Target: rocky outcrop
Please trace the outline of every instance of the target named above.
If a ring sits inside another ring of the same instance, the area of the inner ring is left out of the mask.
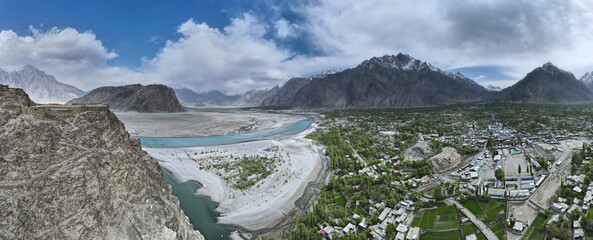
[[[181,209],[177,198],[171,194],[171,187],[164,182],[162,171],[156,160],[142,151],[139,140],[130,138],[123,125],[106,106],[85,108],[74,106],[29,107],[30,101],[22,97],[20,91],[0,88],[0,166],[0,239],[203,239],[202,235],[194,229]],[[42,109],[43,113],[28,114]]]
[[[144,86],[137,84],[130,85],[115,87],[101,87],[93,90],[82,97],[69,101],[68,104],[72,104],[76,103],[83,104],[87,104],[104,103],[109,104],[110,108],[114,110],[125,111],[148,112],[183,112],[185,110],[179,102],[175,93],[172,89],[164,85],[156,84]]]
[[[433,171],[441,173],[448,171],[456,167],[461,163],[462,157],[455,148],[451,147],[446,147],[442,149],[442,152],[430,158],[429,160],[433,165]]]
[[[434,153],[427,142],[425,141],[419,141],[411,147],[405,150],[404,152],[404,156],[406,160],[410,160],[414,161],[421,160],[434,156]]]

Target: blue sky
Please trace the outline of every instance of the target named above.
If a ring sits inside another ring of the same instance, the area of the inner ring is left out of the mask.
[[[533,69],[549,61],[579,77],[586,72],[592,71],[593,39],[593,2],[584,0],[546,0],[536,3],[528,0],[458,1],[436,0],[401,1],[395,0],[317,0],[295,1],[263,0],[138,1],[134,0],[118,1],[14,1],[0,0],[0,67],[13,67],[30,63],[60,80],[86,90],[105,85],[118,85],[134,83],[158,83],[188,87],[197,91],[220,90],[230,93],[244,92],[251,89],[271,87],[294,77],[335,69],[350,68],[371,57],[402,52],[448,71],[458,71],[484,85],[508,86],[520,79]]]

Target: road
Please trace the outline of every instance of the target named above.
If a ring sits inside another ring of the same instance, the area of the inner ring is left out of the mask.
[[[487,239],[492,240],[498,240],[498,238],[491,229],[487,226],[479,219],[472,213],[461,204],[458,201],[450,199],[445,200],[450,203],[452,203],[464,214],[469,218],[471,222],[475,224],[478,228],[485,236]]]
[[[554,194],[556,190],[560,186],[561,178],[570,174],[570,159],[574,150],[565,149],[563,155],[554,163],[551,173],[529,198],[528,201],[538,207],[542,209],[548,209],[549,205],[548,201]],[[562,161],[560,166],[556,167],[556,162]]]

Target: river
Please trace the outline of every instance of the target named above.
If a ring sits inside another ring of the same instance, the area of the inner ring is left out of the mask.
[[[179,183],[163,168],[163,173],[165,182],[171,185],[173,190],[172,193],[179,198],[180,205],[197,231],[198,229],[207,240],[214,239],[229,239],[229,235],[233,229],[217,224],[217,217],[220,215],[215,210],[218,204],[205,197],[195,196],[196,190],[201,187],[198,183],[193,182]],[[176,148],[202,146],[208,146],[238,143],[257,140],[270,139],[293,135],[297,134],[307,129],[311,124],[311,118],[307,118],[288,126],[280,128],[228,135],[197,137],[135,137],[140,139],[143,147],[154,148]]]

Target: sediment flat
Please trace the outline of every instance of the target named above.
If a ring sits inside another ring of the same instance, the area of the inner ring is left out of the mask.
[[[274,140],[265,140],[225,145],[184,148],[142,148],[159,161],[160,165],[167,170],[180,182],[195,181],[204,185],[195,194],[208,197],[219,204],[217,211],[221,213],[218,223],[236,225],[246,230],[251,231],[273,226],[284,219],[288,213],[295,208],[294,203],[302,194],[308,182],[316,180],[322,169],[322,161],[320,155],[321,148],[304,136],[316,130],[317,126],[314,122],[308,129],[296,135],[288,136]],[[227,162],[232,165],[234,160],[229,156],[271,156],[272,152],[282,156],[283,161],[279,162],[271,175],[252,186],[243,190],[238,189],[233,186],[234,182],[228,182],[224,179],[225,175],[224,171],[205,167],[211,164],[219,164]],[[292,118],[285,118],[284,122],[293,122]],[[216,159],[209,162],[203,159]]]

